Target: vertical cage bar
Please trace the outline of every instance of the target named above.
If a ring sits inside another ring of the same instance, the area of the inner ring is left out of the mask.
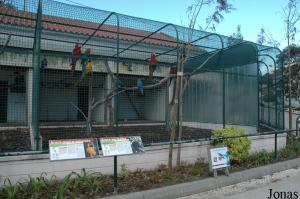
[[[40,139],[39,130],[39,117],[40,95],[40,52],[41,45],[42,23],[42,2],[43,1],[39,0],[38,5],[38,9],[36,18],[36,22],[35,33],[34,37],[32,65],[33,71],[32,92],[32,113],[31,118],[32,116],[31,127],[31,133],[34,138],[34,144],[32,145],[32,149],[35,150],[39,150],[40,148],[39,143]]]

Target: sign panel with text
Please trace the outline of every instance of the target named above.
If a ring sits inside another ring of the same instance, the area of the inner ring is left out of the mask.
[[[96,138],[88,138],[86,139],[74,139],[54,140],[49,140],[50,160],[54,161],[59,160],[77,159],[88,158],[93,158],[99,156],[98,142]]]
[[[219,148],[210,148],[210,161],[211,169],[225,168],[226,167],[230,166],[229,152],[227,147],[221,147]]]
[[[107,137],[103,138],[100,138],[100,140],[103,156],[111,156],[124,155],[133,154],[130,141],[129,141],[128,137]]]
[[[103,156],[111,156],[126,155],[144,152],[144,148],[141,137],[139,136],[125,136],[121,137],[110,137],[100,138],[101,148],[102,148]]]

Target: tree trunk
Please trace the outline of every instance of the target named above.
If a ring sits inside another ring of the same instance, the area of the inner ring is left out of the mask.
[[[179,143],[178,143],[177,160],[177,166],[180,166],[181,160],[181,145],[180,141],[182,140],[182,132],[183,114],[183,67],[184,65],[183,58],[180,63],[180,70],[182,73],[181,77],[180,75],[180,80],[179,97],[179,115],[179,120],[178,139]]]
[[[289,85],[288,95],[289,97],[289,129],[292,129],[292,108],[291,103],[292,93],[291,95],[292,91],[292,87],[291,72],[291,62],[290,64],[291,59],[290,44],[290,40],[289,35],[287,39],[288,41],[288,73],[289,79],[288,77]]]
[[[179,62],[177,67],[179,71],[177,71],[176,85],[175,89],[175,93],[174,98],[171,103],[170,112],[170,123],[171,131],[169,149],[168,167],[171,171],[172,168],[173,156],[173,147],[175,139],[176,134],[176,130],[178,125],[177,118],[178,120],[178,100],[180,92],[180,80],[182,77],[180,62]]]
[[[169,152],[168,163],[168,167],[171,171],[172,168],[173,156],[173,147],[175,139],[176,132],[177,126],[177,103],[173,103],[170,108],[170,123],[171,133],[170,137]]]
[[[88,82],[89,80],[88,101],[88,114],[86,128],[87,132],[90,133],[92,132],[92,122],[91,124],[92,118],[92,112],[93,96],[93,75],[92,72],[88,78],[89,78]]]

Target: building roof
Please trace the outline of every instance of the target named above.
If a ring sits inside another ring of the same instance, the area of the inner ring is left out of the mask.
[[[101,24],[92,22],[67,18],[47,15],[43,15],[43,21],[42,26],[44,30],[47,30],[61,32],[76,34],[87,35],[91,35],[98,27]],[[31,28],[35,28],[35,24],[36,14],[31,12],[26,12],[19,10],[15,9],[0,7],[0,23],[10,25],[27,27]],[[119,39],[125,41],[136,42],[142,39],[152,33],[147,31],[124,27],[120,27],[120,32]],[[143,43],[163,46],[170,47],[176,47],[176,38],[166,34],[162,33],[156,33],[150,36],[152,37],[144,40]],[[104,24],[99,31],[98,29],[94,36],[105,38],[113,39],[117,39],[117,26]]]

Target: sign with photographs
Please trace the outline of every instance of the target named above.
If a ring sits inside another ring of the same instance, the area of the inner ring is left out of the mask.
[[[140,136],[129,136],[128,138],[130,142],[133,153],[140,153],[145,152],[143,142],[142,144],[142,140]]]
[[[209,153],[210,151],[210,161],[211,169],[215,169],[224,168],[230,166],[230,161],[228,148],[226,147],[222,147],[218,148],[210,148]]]
[[[140,136],[132,136],[128,137],[112,137],[100,138],[101,148],[102,148],[103,156],[112,156],[123,155],[127,155],[135,153],[139,153],[144,152],[144,147]]]
[[[85,139],[75,139],[55,140],[49,140],[50,158],[51,161],[61,160],[76,159],[89,158],[93,158],[99,156],[99,152],[97,139],[95,138],[89,138]]]

